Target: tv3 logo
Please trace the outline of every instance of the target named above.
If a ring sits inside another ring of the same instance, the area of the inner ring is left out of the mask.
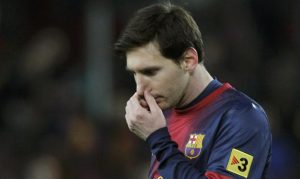
[[[253,156],[246,153],[237,149],[233,148],[231,152],[230,158],[227,165],[226,170],[244,177],[247,178],[252,164],[253,158]]]
[[[248,161],[245,157],[244,159],[243,157],[238,160],[237,159],[234,155],[231,163],[231,165],[234,165],[239,164],[238,169],[239,171],[244,172],[247,170]]]

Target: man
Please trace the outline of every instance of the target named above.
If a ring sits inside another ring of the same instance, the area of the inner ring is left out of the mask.
[[[130,21],[115,46],[117,52],[126,58],[127,69],[133,73],[136,84],[136,91],[127,103],[125,119],[130,130],[148,143],[152,153],[152,160],[149,173],[150,179],[230,178],[265,178],[271,154],[271,133],[266,115],[262,108],[254,101],[232,87],[228,83],[222,84],[211,76],[206,69],[203,62],[204,58],[202,38],[197,25],[188,12],[184,8],[170,4],[156,4],[139,10]]]

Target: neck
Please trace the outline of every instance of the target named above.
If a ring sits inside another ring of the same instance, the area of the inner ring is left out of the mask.
[[[196,98],[207,86],[213,79],[213,78],[208,72],[204,66],[203,64],[198,64],[193,73],[191,74],[190,79],[187,86],[184,94],[181,100],[181,101],[177,107],[182,107],[188,104]]]

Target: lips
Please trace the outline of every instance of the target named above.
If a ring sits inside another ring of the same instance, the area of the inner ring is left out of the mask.
[[[164,97],[158,96],[160,97],[156,97],[155,100],[157,103],[161,102],[163,98]]]

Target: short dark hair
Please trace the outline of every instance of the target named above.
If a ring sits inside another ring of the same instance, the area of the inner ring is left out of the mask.
[[[133,17],[129,22],[122,34],[118,40],[115,44],[116,53],[124,57],[128,51],[133,49],[147,44],[152,41],[158,43],[160,52],[164,57],[169,58],[173,60],[178,64],[183,54],[187,48],[192,47],[196,49],[198,53],[199,58],[199,62],[202,62],[204,57],[203,48],[203,43],[200,30],[199,30],[198,26],[188,11],[179,6],[174,5],[170,3],[159,3],[144,8],[137,11]]]

